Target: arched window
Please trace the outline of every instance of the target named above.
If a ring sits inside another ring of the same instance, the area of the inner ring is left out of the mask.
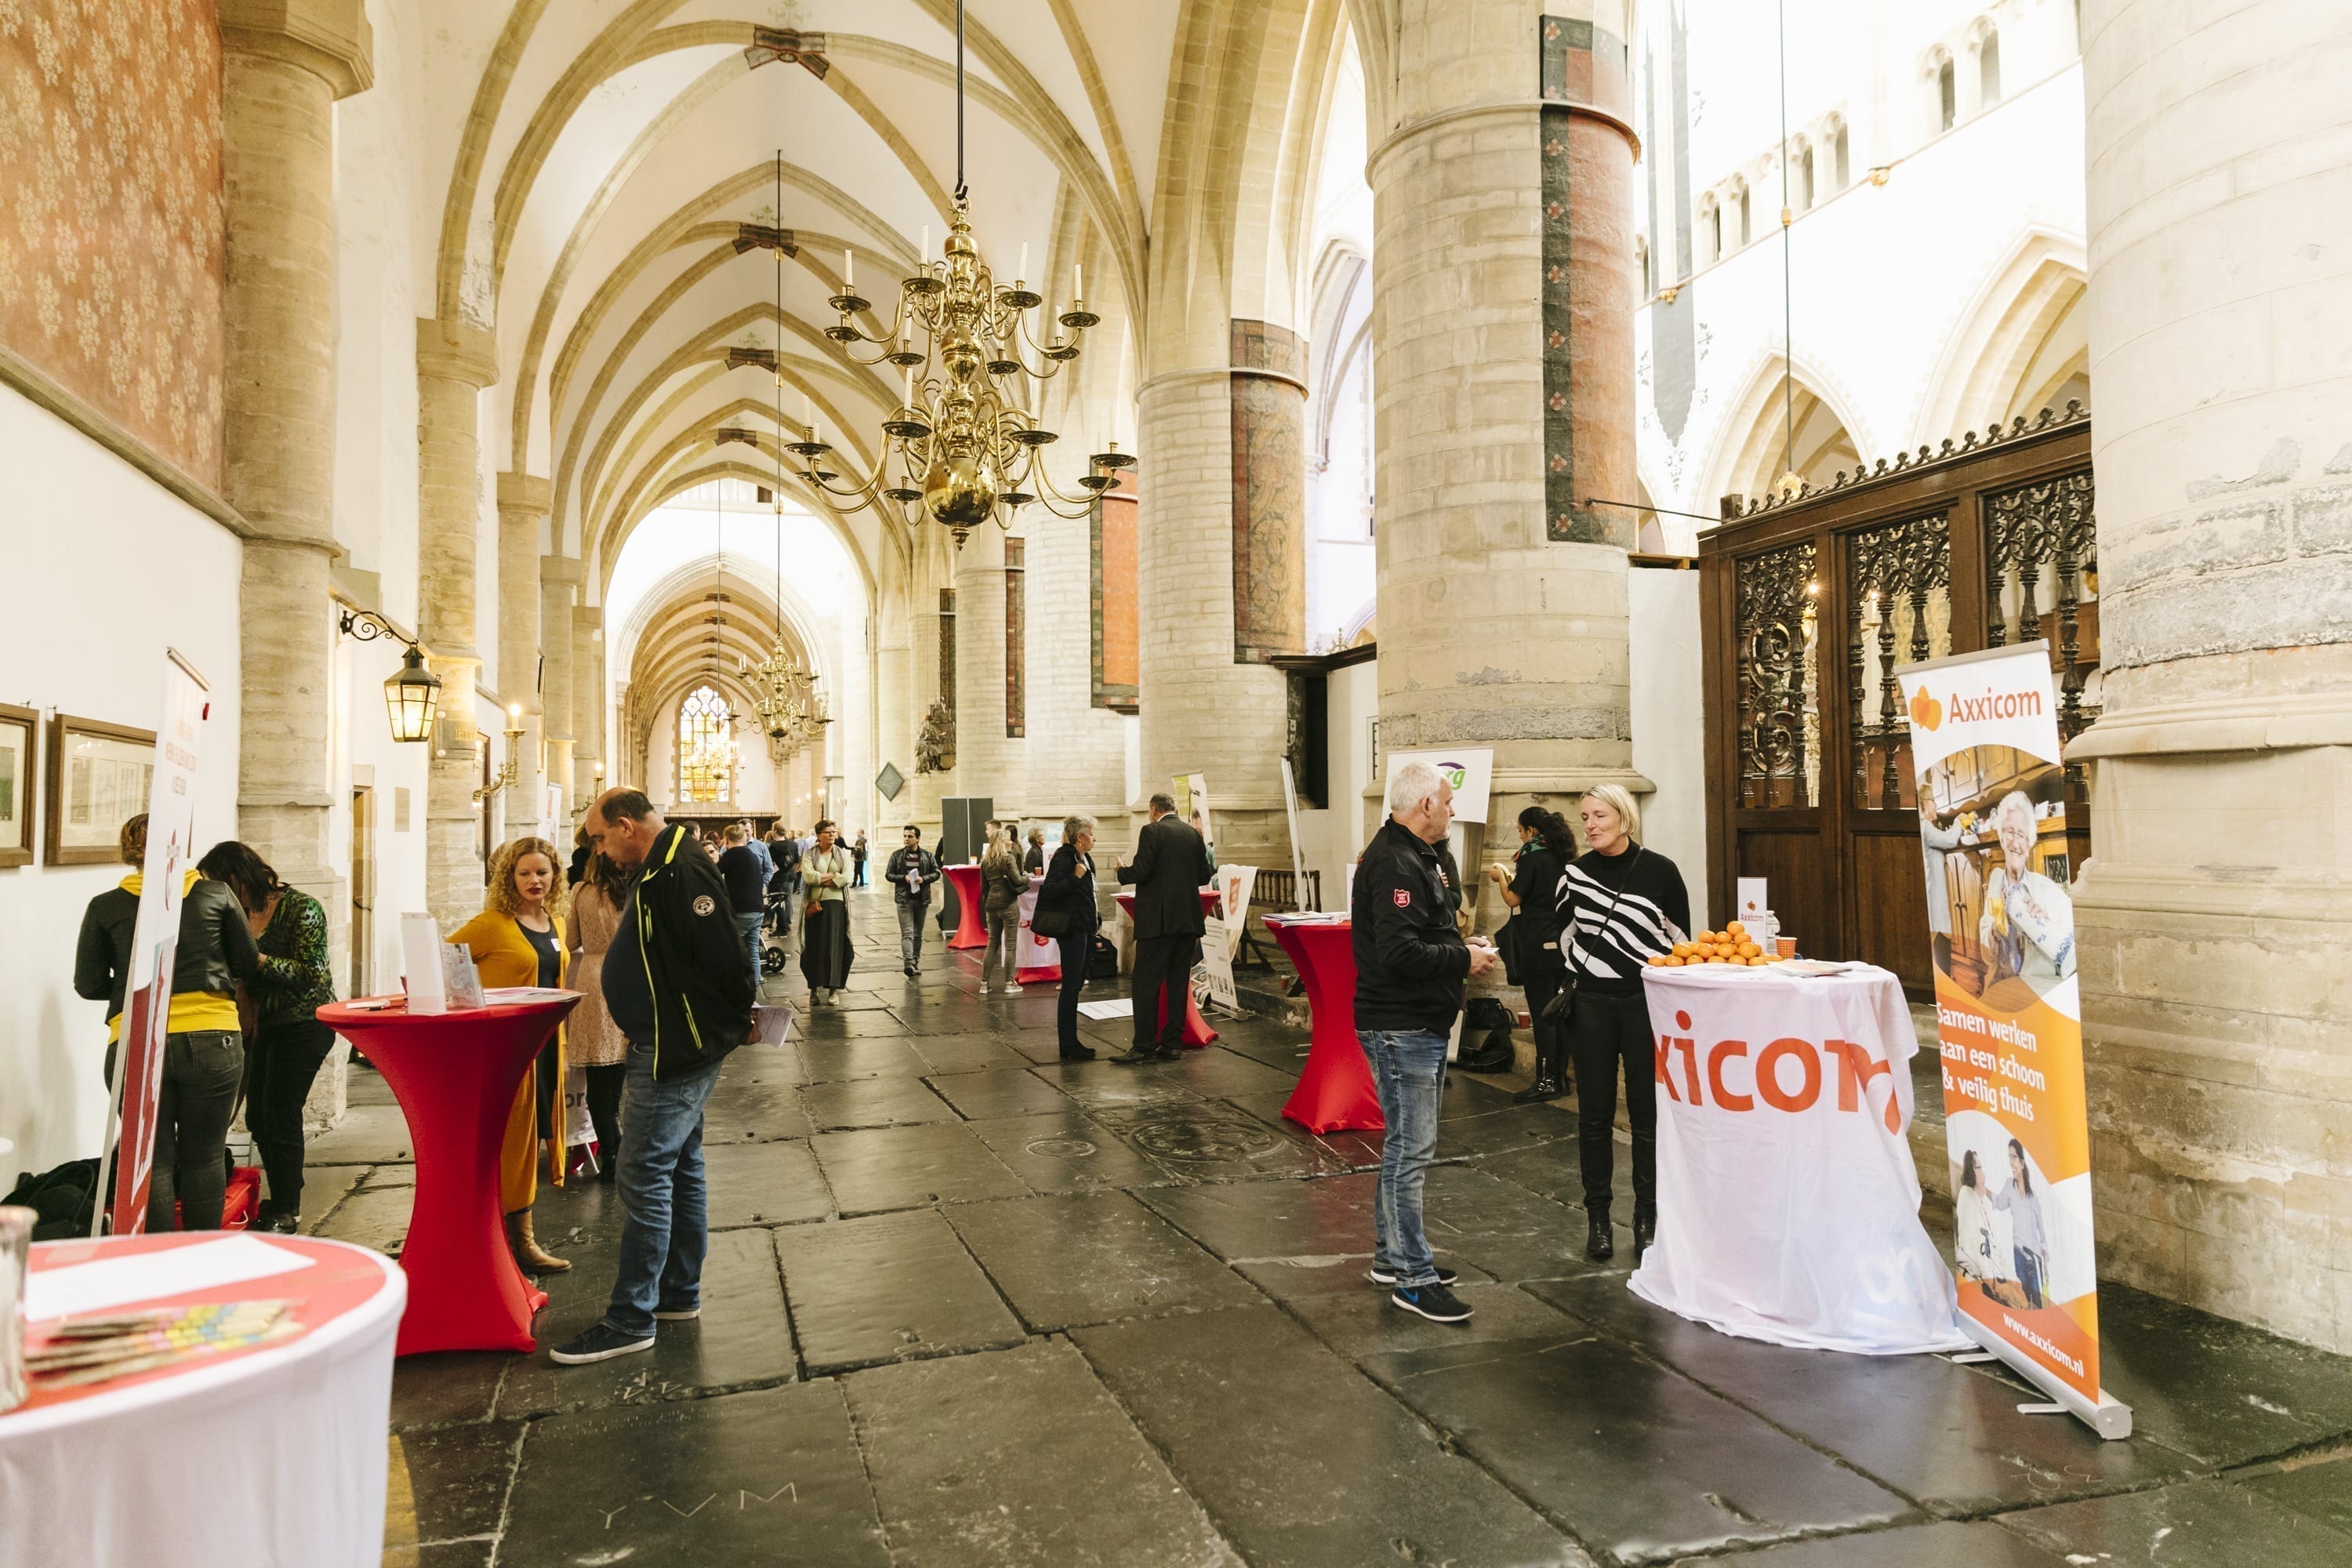
[[[1939,132],[1949,132],[1954,128],[1957,119],[1957,92],[1955,66],[1948,55],[1939,57],[1936,68]]]
[[[731,714],[723,698],[707,684],[693,690],[680,706],[677,739],[678,799],[685,804],[721,802],[730,798],[733,756]]]
[[[1792,166],[1790,186],[1790,200],[1793,209],[1798,212],[1809,211],[1814,201],[1816,163],[1814,150],[1810,143],[1801,142]]]
[[[1843,190],[1850,183],[1849,141],[1847,128],[1841,121],[1835,127],[1832,137],[1832,173],[1835,189]]]
[[[1750,194],[1744,183],[1738,189],[1738,245],[1743,248],[1749,243],[1752,236]]]
[[[1656,286],[1653,275],[1652,258],[1646,236],[1637,235],[1635,238],[1636,259],[1641,279],[1642,298],[1647,300],[1655,290]]]
[[[1997,30],[1988,27],[1980,39],[1978,49],[1979,85],[1979,111],[1993,107],[2001,100],[2001,88],[2000,41]]]
[[[1721,212],[1713,195],[1709,194],[1702,198],[1700,208],[1700,228],[1706,249],[1706,260],[1710,262],[1719,259],[1723,252],[1723,236]]]

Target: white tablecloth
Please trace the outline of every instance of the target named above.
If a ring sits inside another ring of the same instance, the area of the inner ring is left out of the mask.
[[[1884,1354],[1962,1348],[1970,1342],[1956,1329],[1956,1288],[1942,1255],[1917,1219],[1921,1191],[1906,1135],[1914,1108],[1909,1064],[1918,1044],[1896,977],[1878,968],[1808,978],[1779,970],[1694,966],[1647,971],[1645,984],[1658,1082],[1658,1236],[1629,1285],[1646,1300],[1727,1332],[1802,1347]]]
[[[347,1244],[302,1238],[301,1248],[328,1248],[372,1260],[383,1276],[373,1294],[289,1342],[60,1404],[0,1415],[0,1566],[24,1568],[373,1568],[382,1561],[386,1489],[388,1412],[394,1343],[405,1297],[405,1279],[387,1258]],[[301,1275],[291,1274],[276,1295],[297,1296]]]

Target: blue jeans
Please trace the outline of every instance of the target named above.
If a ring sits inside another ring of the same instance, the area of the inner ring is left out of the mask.
[[[1414,1289],[1437,1279],[1435,1262],[1423,1230],[1423,1204],[1426,1173],[1433,1159],[1448,1041],[1446,1034],[1424,1030],[1384,1031],[1358,1030],[1358,1038],[1370,1063],[1386,1127],[1375,1208],[1376,1239],[1374,1267],[1395,1275],[1400,1289]]]
[[[698,1306],[699,1279],[708,1246],[707,1190],[701,1145],[704,1108],[719,1079],[719,1064],[656,1080],[651,1050],[633,1041],[629,1048],[621,1117],[624,1136],[618,1182],[625,1216],[618,1270],[604,1322],[617,1332],[641,1337],[654,1333],[654,1309]]]
[[[766,914],[762,911],[751,914],[736,914],[735,919],[747,946],[755,994],[761,982],[761,934]]]

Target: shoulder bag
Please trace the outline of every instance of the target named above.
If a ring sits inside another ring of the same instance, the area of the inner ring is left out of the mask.
[[[1068,900],[1077,890],[1075,887],[1062,898],[1049,905],[1045,899],[1042,888],[1037,904],[1033,910],[1030,927],[1033,933],[1038,937],[1057,939],[1069,935],[1075,923],[1075,912]]]
[[[1560,986],[1543,1011],[1542,1016],[1556,1026],[1564,1026],[1571,1017],[1579,979],[1577,967],[1570,959],[1570,948],[1575,945],[1576,924],[1571,905],[1568,918],[1562,924],[1560,940],[1562,959],[1567,964],[1567,972]],[[1624,881],[1629,882],[1645,849],[1637,845],[1634,859],[1628,867]],[[1611,893],[1606,914],[1613,914],[1622,896],[1622,888]]]

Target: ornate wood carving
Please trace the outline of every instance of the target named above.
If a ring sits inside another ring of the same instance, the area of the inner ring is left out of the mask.
[[[1930,630],[1930,596],[1949,587],[1948,512],[1939,512],[1855,533],[1849,545],[1847,598],[1848,715],[1856,806],[1888,808],[1899,807],[1908,778],[1908,731],[1895,671],[1898,663],[1917,663],[1937,654]],[[1875,607],[1876,679],[1872,682],[1865,670],[1864,612]],[[1897,603],[1908,611],[1909,635],[1902,659],[1896,654]],[[1867,711],[1866,698],[1874,685],[1877,700],[1874,714]],[[1874,759],[1877,763],[1875,796],[1872,792]]]
[[[1813,686],[1810,638],[1812,617],[1809,590],[1814,583],[1815,545],[1809,541],[1737,562],[1735,647],[1739,803],[1748,807],[1801,806],[1814,804],[1810,713]]]
[[[1988,647],[2001,647],[2012,640],[2007,608],[2008,590],[2014,584],[2019,605],[2013,640],[2023,643],[2045,636],[2039,589],[2045,573],[2054,574],[2056,585],[2052,606],[2057,621],[2054,655],[2061,691],[2060,725],[2062,739],[2070,741],[2097,718],[2097,706],[2085,703],[2083,696],[2087,674],[2098,665],[2095,647],[2085,649],[2081,634],[2086,587],[2095,584],[2097,559],[2093,473],[2087,468],[1985,497]]]

